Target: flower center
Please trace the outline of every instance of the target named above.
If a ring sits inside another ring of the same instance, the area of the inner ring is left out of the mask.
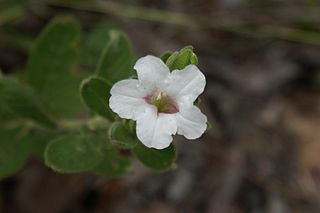
[[[174,100],[170,97],[164,92],[155,91],[148,95],[144,98],[146,102],[153,105],[157,107],[158,113],[167,113],[171,114],[179,112],[179,111],[178,107]]]

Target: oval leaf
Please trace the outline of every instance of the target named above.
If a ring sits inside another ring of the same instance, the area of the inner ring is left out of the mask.
[[[176,159],[176,154],[174,145],[172,144],[168,147],[164,149],[160,150],[152,148],[149,148],[143,145],[143,144],[139,142],[134,148],[133,151],[134,153],[141,162],[146,166],[151,168],[155,170],[162,171],[167,170],[174,167],[174,162]]]
[[[114,122],[109,128],[108,135],[110,142],[115,144],[123,148],[132,148],[136,145],[138,140],[134,131],[131,131],[129,125],[126,125],[121,122]]]
[[[78,88],[82,78],[71,74],[71,70],[78,57],[77,45],[80,37],[80,28],[77,23],[72,18],[64,17],[58,17],[49,23],[37,39],[30,55],[27,66],[27,77],[28,83],[38,91],[43,99],[49,104],[51,110],[58,116],[71,116],[80,111],[83,107],[78,94]]]
[[[60,135],[59,131],[58,131],[54,129],[32,129],[34,130],[30,131],[27,137],[30,144],[30,148],[29,150],[30,154],[31,154],[42,159],[44,159],[44,155],[45,149],[49,142]]]
[[[131,160],[129,154],[124,151],[119,150],[109,145],[109,146],[105,143],[104,147],[102,148],[103,158],[96,168],[94,168],[94,172],[99,175],[112,176],[117,176],[122,174],[125,173],[131,164]]]
[[[19,136],[20,128],[15,128],[13,129],[2,129],[0,132],[0,179],[1,179],[8,176],[13,174],[19,170],[24,164],[27,158],[28,154],[28,145],[27,141],[22,138],[21,140]]]
[[[0,78],[0,96],[1,108],[3,108],[7,111],[19,117],[31,120],[45,125],[51,127],[55,126],[53,122],[47,115],[46,110],[44,106],[39,99],[34,93],[32,89],[20,84],[13,79],[5,78]]]
[[[81,48],[81,64],[83,64],[86,68],[91,69],[95,69],[97,65],[104,48],[108,42],[109,40],[109,32],[112,27],[113,27],[113,23],[104,22],[100,22],[102,23],[98,23],[94,28],[93,31],[90,32],[83,38]]]
[[[114,120],[114,114],[109,107],[109,103],[111,85],[105,80],[102,78],[93,76],[88,78],[83,81],[80,87],[80,93],[82,98],[85,103],[92,111],[111,120]]]
[[[66,172],[66,173],[86,171],[91,169],[95,166],[101,161],[102,157],[100,150],[100,144],[99,140],[95,138],[90,135],[86,135],[84,133],[75,135],[77,134],[66,135],[55,139],[50,142],[46,148],[45,153],[45,160],[46,164],[54,170],[61,172]]]
[[[133,54],[131,45],[126,35],[122,32],[115,30],[111,30],[109,34],[110,39],[103,52],[100,59],[97,69],[97,75],[107,80],[111,83],[114,83],[120,80],[128,78],[136,74],[133,69]]]

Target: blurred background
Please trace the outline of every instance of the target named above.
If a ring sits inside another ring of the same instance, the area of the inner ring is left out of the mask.
[[[42,161],[32,157],[19,173],[0,182],[0,213],[67,213],[106,212],[173,213],[177,212],[240,213],[263,213],[320,212],[320,2],[316,0],[172,0],[64,1],[40,1],[34,0],[8,1],[0,0],[0,68],[3,73],[17,75],[24,69],[30,48],[37,35],[50,20],[57,15],[71,15],[81,24],[84,39],[98,24],[112,25],[126,32],[131,40],[137,57],[149,54],[158,55],[165,50],[178,50],[191,43],[199,59],[199,67],[207,76],[207,86],[203,95],[201,108],[207,115],[212,127],[202,138],[195,141],[187,141],[180,136],[175,137],[178,153],[177,168],[166,173],[156,173],[135,162],[127,175],[116,178],[103,178],[87,173],[67,175],[55,173],[43,165]]]

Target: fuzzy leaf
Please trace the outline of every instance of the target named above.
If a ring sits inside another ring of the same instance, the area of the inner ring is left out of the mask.
[[[123,151],[117,149],[106,142],[103,143],[101,152],[103,153],[103,158],[96,168],[95,166],[93,171],[97,174],[99,175],[108,176],[117,176],[122,174],[126,172],[131,164],[131,160],[129,155]]]
[[[6,111],[15,115],[15,116],[34,121],[41,124],[45,125],[49,127],[53,127],[54,125],[53,121],[49,118],[46,112],[46,108],[36,95],[34,93],[32,89],[26,86],[20,84],[13,79],[5,78],[0,78],[0,96],[1,108],[5,109]]]
[[[104,79],[100,77],[94,76],[84,79],[80,87],[80,92],[82,99],[87,106],[93,111],[98,114],[107,118],[111,120],[114,120],[114,114],[109,107],[109,103],[111,85]]]
[[[11,129],[1,129],[0,132],[0,179],[1,179],[8,176],[13,174],[19,170],[24,165],[28,155],[28,145],[27,141],[22,138],[21,139],[20,133],[19,135],[21,129],[19,128],[15,128]]]
[[[131,45],[126,35],[122,32],[115,30],[111,30],[109,36],[110,39],[103,52],[97,69],[97,75],[105,79],[112,84],[120,80],[128,78],[136,74],[133,70],[133,54]]]
[[[46,147],[50,141],[59,136],[59,132],[55,130],[49,129],[35,129],[29,132],[28,139],[30,142],[30,154],[32,154],[38,157],[43,159],[44,157],[44,152]]]
[[[126,125],[121,122],[114,122],[109,128],[108,135],[110,142],[120,147],[125,148],[132,148],[136,145],[138,140],[134,131],[131,130],[129,125]]]
[[[100,149],[100,141],[90,135],[83,133],[77,134],[71,134],[62,136],[52,140],[46,148],[45,153],[45,161],[46,165],[50,167],[56,171],[68,173],[76,172],[80,172],[89,170],[96,166],[102,159],[102,155]]]
[[[83,43],[81,57],[81,64],[83,64],[87,68],[92,69],[96,69],[99,59],[105,47],[110,40],[109,35],[110,30],[113,26],[109,23],[103,22],[98,24],[97,24],[93,30],[83,39]]]
[[[60,18],[62,17],[53,19],[41,33],[37,39],[31,52],[27,67],[27,77],[28,83],[38,91],[43,99],[46,100],[50,107],[50,110],[54,112],[58,116],[63,116],[72,115],[80,110],[82,106],[78,93],[78,87],[82,78],[71,73],[71,69],[78,57],[76,46],[79,40],[80,32],[78,24],[72,18]]]
[[[172,144],[168,147],[164,149],[160,150],[152,148],[148,148],[141,143],[139,143],[134,147],[133,151],[134,153],[141,162],[146,166],[155,170],[162,171],[167,170],[174,167],[174,162],[176,159],[176,154],[174,145]]]

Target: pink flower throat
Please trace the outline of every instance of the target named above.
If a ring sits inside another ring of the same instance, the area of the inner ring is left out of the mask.
[[[179,110],[178,106],[175,101],[164,92],[155,91],[149,94],[145,97],[144,98],[146,102],[157,107],[158,113],[164,113],[171,114],[179,112]]]

